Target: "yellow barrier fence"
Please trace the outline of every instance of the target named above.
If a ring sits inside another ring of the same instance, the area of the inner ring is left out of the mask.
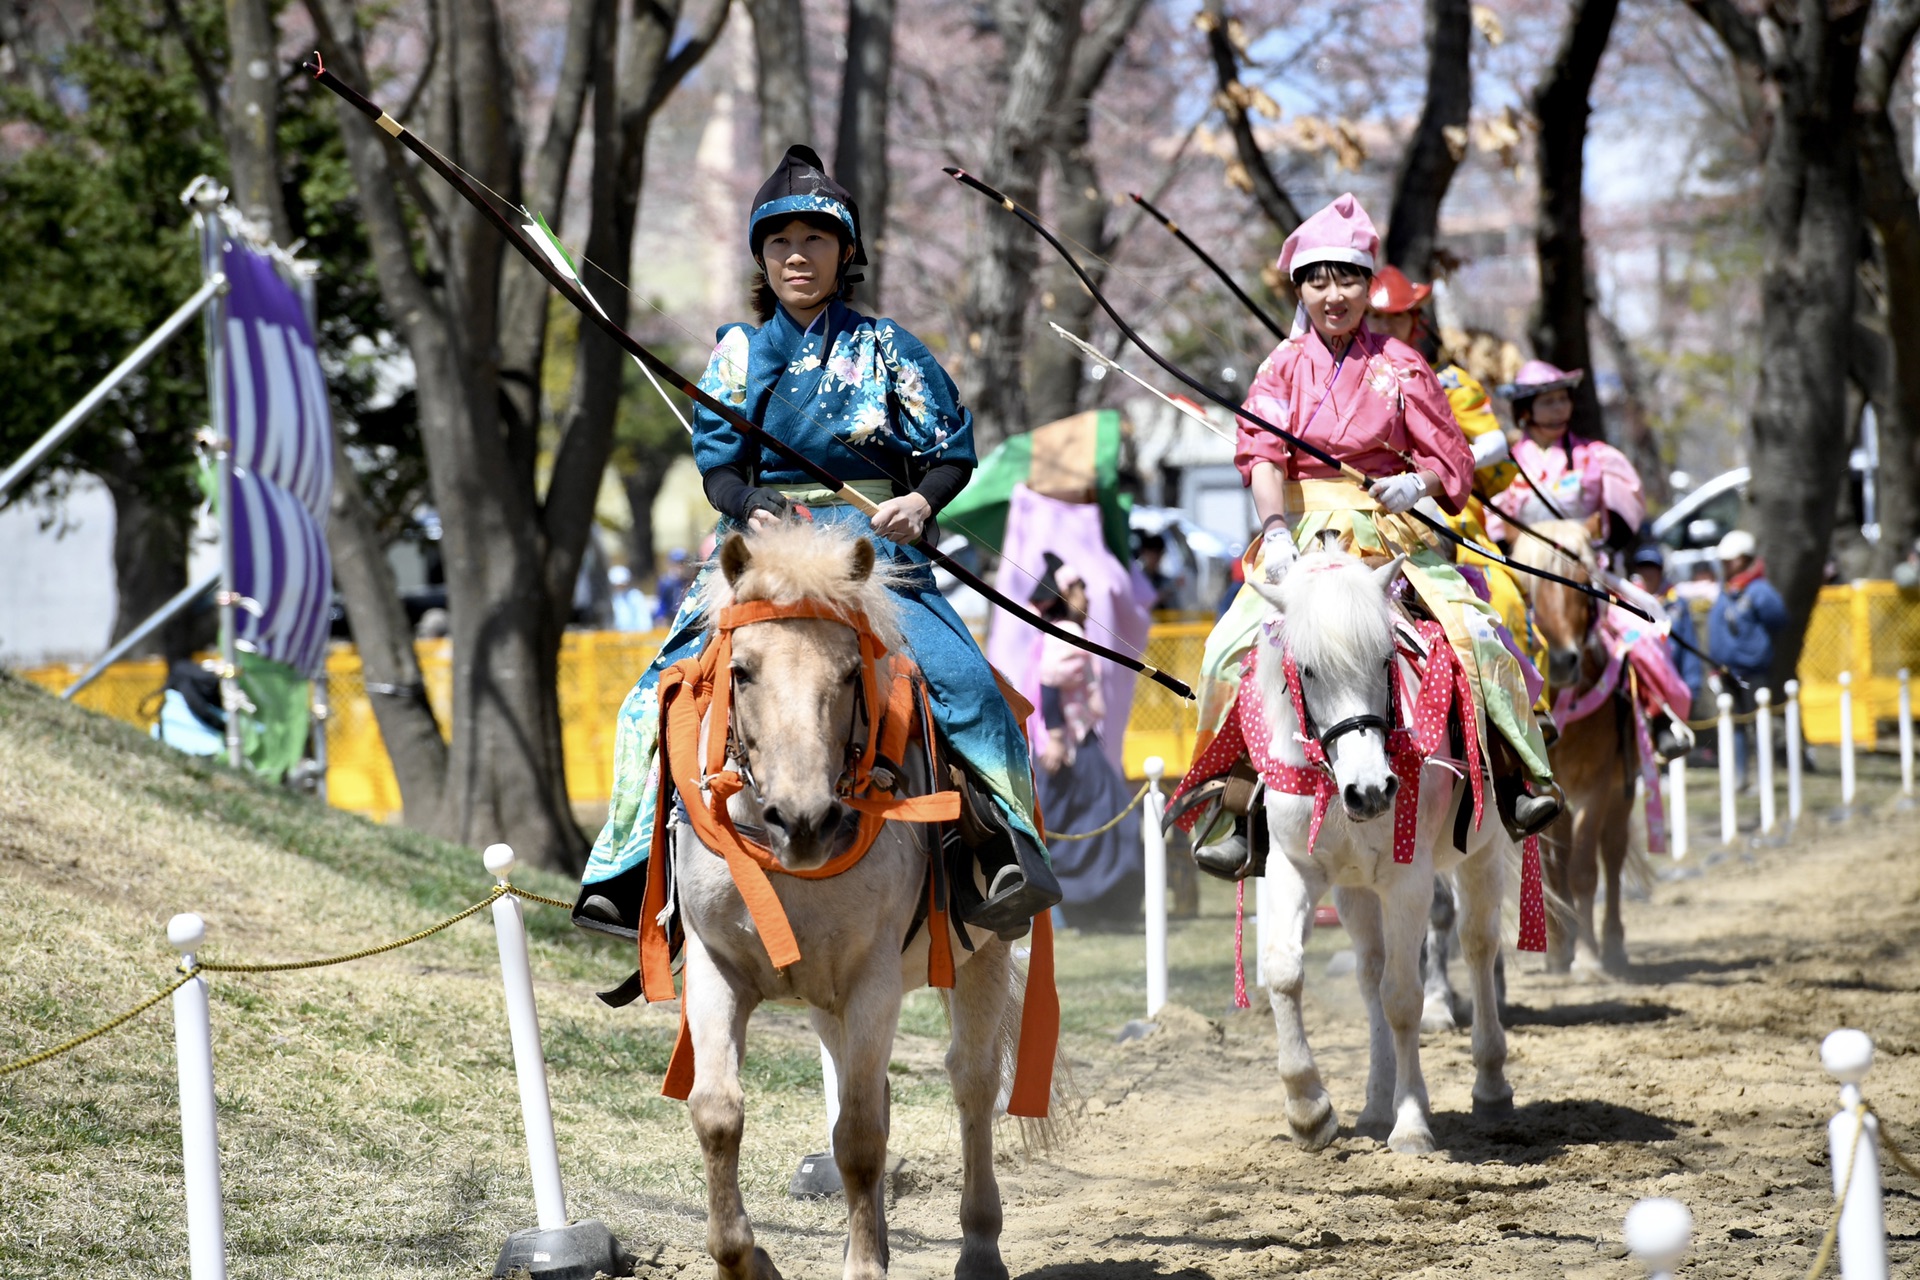
[[[1829,746],[1839,740],[1839,673],[1852,670],[1856,743],[1867,748],[1894,741],[1900,668],[1920,669],[1920,599],[1903,595],[1890,581],[1823,587],[1809,626],[1800,669],[1805,740]],[[559,666],[559,699],[569,795],[587,804],[604,802],[611,794],[614,723],[619,705],[655,654],[666,633],[570,632],[564,636]],[[340,644],[329,654],[328,787],[332,804],[385,821],[400,810],[400,795],[365,689],[357,651]],[[1145,759],[1158,754],[1176,777],[1191,759],[1195,733],[1193,707],[1155,683],[1139,681],[1122,753],[1127,775],[1141,778]],[[165,665],[156,658],[117,663],[78,696],[77,704],[148,729],[156,722],[165,680]],[[1209,622],[1157,622],[1149,634],[1147,662],[1191,681],[1197,676]],[[451,722],[451,657],[449,643],[443,639],[417,643],[426,692],[444,731]],[[25,677],[57,693],[78,676],[79,667],[53,666],[23,672]]]
[[[1809,623],[1799,666],[1803,731],[1808,742],[1837,745],[1840,735],[1838,675],[1851,671],[1855,745],[1867,748],[1896,741],[1899,685],[1898,674],[1901,669],[1920,670],[1920,597],[1903,593],[1890,581],[1866,581],[1822,588]]]

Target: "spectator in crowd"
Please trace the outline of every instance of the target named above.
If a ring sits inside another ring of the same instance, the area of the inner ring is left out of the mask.
[[[678,614],[688,586],[686,569],[687,553],[683,548],[675,548],[668,552],[668,568],[658,576],[656,617],[662,620],[662,625],[668,625]]]
[[[1698,648],[1698,634],[1691,608],[1686,598],[1666,583],[1664,554],[1657,543],[1643,543],[1634,550],[1629,561],[1630,574],[1638,585],[1661,604],[1670,627],[1667,648],[1670,658],[1698,704],[1704,676],[1701,658],[1691,649],[1683,647],[1682,643]],[[1698,714],[1690,709],[1689,716]]]
[[[612,623],[613,629],[625,632],[642,632],[650,629],[653,623],[652,604],[641,590],[633,584],[631,571],[625,565],[614,565],[608,571]]]
[[[1167,545],[1164,535],[1148,532],[1141,538],[1136,555],[1136,562],[1153,592],[1153,597],[1149,606],[1152,611],[1176,610],[1181,608],[1181,596],[1182,580],[1165,572]]]
[[[1726,579],[1709,615],[1709,655],[1730,673],[1736,714],[1746,714],[1754,708],[1753,690],[1766,682],[1774,658],[1774,636],[1786,622],[1786,611],[1779,593],[1766,579],[1764,562],[1756,558],[1756,542],[1752,535],[1742,529],[1728,533],[1717,546],[1717,555],[1722,563]],[[1736,762],[1745,787],[1751,730],[1743,725],[1736,738]]]

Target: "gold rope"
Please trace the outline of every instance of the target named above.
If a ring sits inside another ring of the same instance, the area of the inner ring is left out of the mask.
[[[1046,838],[1049,844],[1058,841],[1079,841],[1093,838],[1111,830],[1127,817],[1141,802],[1151,783],[1143,782],[1127,805],[1109,821],[1090,831],[1072,834],[1051,834]]]
[[[106,1023],[41,1052],[0,1066],[0,1078],[46,1062],[116,1029],[162,1001],[203,972],[258,974],[321,968],[346,963],[399,949],[426,939],[483,910],[504,895],[571,911],[573,904],[501,882],[484,899],[435,924],[399,940],[345,954],[313,960],[254,964],[200,961],[169,986]]]
[[[41,1052],[0,1067],[1,1077],[41,1064],[70,1051],[123,1025],[172,994],[196,976],[199,970],[197,966],[185,973],[169,986],[108,1022]]]

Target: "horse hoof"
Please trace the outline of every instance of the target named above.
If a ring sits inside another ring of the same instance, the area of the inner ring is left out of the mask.
[[[962,1255],[955,1271],[955,1280],[1010,1280],[1010,1274],[996,1248],[981,1251],[976,1257],[963,1247]]]
[[[1394,1153],[1405,1155],[1424,1155],[1432,1153],[1436,1148],[1430,1131],[1422,1127],[1405,1133],[1397,1132],[1389,1137],[1387,1145]]]
[[[1607,976],[1624,979],[1630,976],[1631,967],[1623,947],[1618,949],[1609,948],[1602,957],[1601,968]]]
[[[1304,1123],[1296,1122],[1289,1116],[1289,1124],[1296,1142],[1306,1151],[1317,1152],[1329,1146],[1339,1132],[1338,1116],[1328,1099],[1320,1099],[1317,1118]]]
[[[1483,1099],[1476,1096],[1472,1101],[1472,1112],[1476,1118],[1497,1119],[1509,1117],[1513,1114],[1515,1109],[1510,1089],[1506,1094],[1492,1099]]]
[[[1420,1031],[1424,1034],[1442,1034],[1452,1032],[1459,1029],[1451,1008],[1442,1004],[1429,1002],[1423,1009],[1420,1024]]]

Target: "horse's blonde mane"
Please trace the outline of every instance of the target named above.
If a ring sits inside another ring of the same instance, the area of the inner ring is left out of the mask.
[[[746,537],[752,560],[731,584],[722,572],[714,574],[713,610],[749,601],[769,601],[783,606],[807,601],[825,604],[849,620],[863,613],[876,636],[890,650],[898,652],[902,644],[897,605],[890,588],[905,580],[909,571],[885,559],[877,559],[869,576],[857,582],[853,574],[854,546],[860,537],[843,526],[807,523],[787,523]]]
[[[1570,520],[1549,520],[1529,526],[1577,556],[1580,566],[1591,574],[1598,571],[1598,562],[1588,528],[1583,522]],[[1516,531],[1511,558],[1521,565],[1566,575],[1573,566],[1569,564],[1567,555],[1541,539]]]
[[[1356,683],[1377,674],[1391,648],[1391,615],[1386,597],[1372,581],[1373,570],[1358,558],[1344,552],[1330,551],[1305,555],[1292,565],[1277,590],[1288,623],[1287,638],[1299,666],[1313,667],[1335,683]]]

